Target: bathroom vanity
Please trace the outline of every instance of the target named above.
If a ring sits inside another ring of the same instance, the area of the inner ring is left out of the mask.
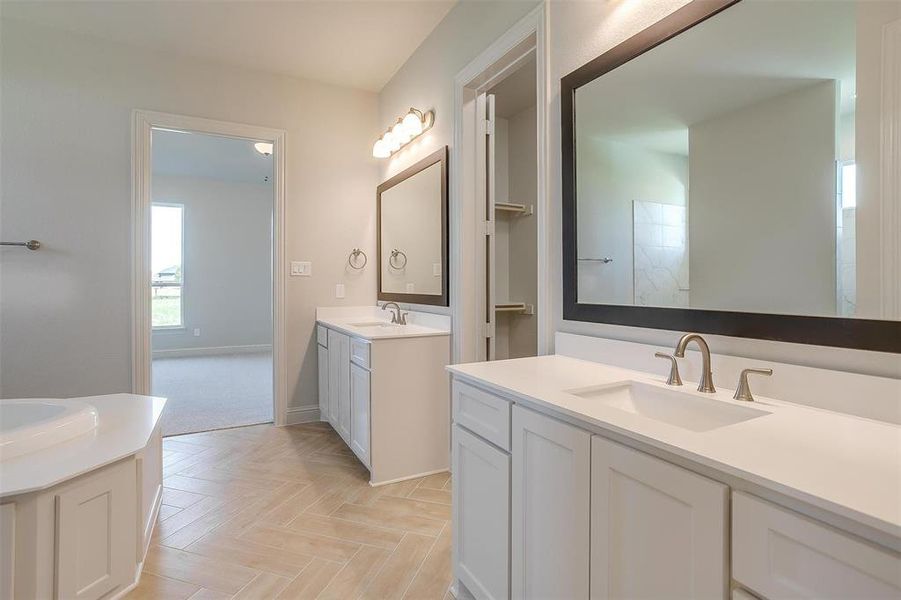
[[[162,488],[162,449],[159,421],[166,399],[127,394],[79,398],[72,406],[91,406],[96,414],[96,426],[72,438],[0,461],[0,599],[45,599],[49,598],[87,600],[122,597],[137,583],[161,502]]]
[[[898,598],[901,592],[901,426],[784,402],[759,395],[754,403],[732,400],[732,389],[702,394],[691,384],[668,386],[663,377],[558,355],[452,366],[455,595],[459,598],[730,598]]]
[[[388,313],[376,307],[322,308],[317,310],[317,333],[320,419],[329,423],[371,473],[371,485],[380,485],[443,471],[449,468],[449,422],[448,377],[444,367],[450,363],[450,337],[449,317],[422,313],[406,313],[407,325],[392,324],[388,319]]]

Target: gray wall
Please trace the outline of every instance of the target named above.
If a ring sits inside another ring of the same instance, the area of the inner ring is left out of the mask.
[[[699,308],[830,316],[836,315],[836,221],[835,176],[837,114],[835,81],[825,81],[695,124],[689,128],[689,173],[690,305]]]
[[[286,334],[289,407],[317,406],[316,342],[313,338],[316,306],[373,304],[375,300],[376,269],[348,272],[347,255],[356,246],[375,256],[375,190],[379,165],[371,156],[372,143],[382,132],[375,93],[267,74],[109,42],[3,19],[0,33],[1,105],[0,167],[3,175],[0,185],[0,234],[4,239],[37,238],[47,245],[38,252],[1,252],[0,393],[3,397],[38,396],[74,396],[131,391],[130,143],[132,110],[139,108],[277,128],[287,130],[286,252],[289,259],[313,261],[313,277],[286,279]],[[346,284],[346,298],[335,299],[335,283]]]
[[[271,236],[273,189],[272,183],[242,183],[203,178],[153,174],[152,180],[153,202],[184,204],[184,329],[154,330],[152,337],[153,352],[193,348],[214,348],[255,345],[272,345],[271,297]],[[193,335],[194,327],[200,329],[200,336]]]

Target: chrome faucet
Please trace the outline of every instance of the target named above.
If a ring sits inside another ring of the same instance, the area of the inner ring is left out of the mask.
[[[399,305],[395,302],[386,302],[381,306],[382,310],[387,310],[389,306],[393,306],[395,312],[392,313],[391,320],[392,323],[400,325],[406,325],[406,313],[402,313]]]
[[[744,401],[754,401],[748,381],[748,374],[756,374],[770,376],[773,374],[773,370],[768,368],[747,368],[740,371],[739,383],[732,399]]]
[[[706,342],[699,334],[693,333],[689,333],[682,336],[676,346],[673,356],[677,358],[684,358],[686,346],[692,341],[696,341],[702,356],[702,372],[698,388],[698,391],[706,393],[715,393],[716,390],[714,386],[709,346]]]

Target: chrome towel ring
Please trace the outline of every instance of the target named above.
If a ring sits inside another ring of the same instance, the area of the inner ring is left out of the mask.
[[[390,266],[395,269],[398,270],[405,268],[407,261],[407,257],[405,253],[396,248],[395,247],[390,254],[388,261]],[[400,265],[397,264],[399,257],[402,257],[403,261]]]
[[[348,265],[352,268],[356,270],[361,270],[365,267],[368,262],[368,258],[366,254],[362,249],[358,248],[354,248],[351,252],[348,257]],[[360,255],[362,258],[362,264],[359,264]]]

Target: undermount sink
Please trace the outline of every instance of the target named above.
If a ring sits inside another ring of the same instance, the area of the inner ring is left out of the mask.
[[[374,327],[389,328],[398,327],[398,325],[391,323],[383,321],[370,321],[366,322],[362,322],[350,323],[347,325],[354,327],[363,328]]]
[[[566,392],[585,399],[595,400],[613,408],[696,432],[704,432],[767,415],[767,411],[740,406],[712,398],[705,398],[698,394],[679,390],[668,389],[637,381],[628,381],[613,384],[570,390]]]

